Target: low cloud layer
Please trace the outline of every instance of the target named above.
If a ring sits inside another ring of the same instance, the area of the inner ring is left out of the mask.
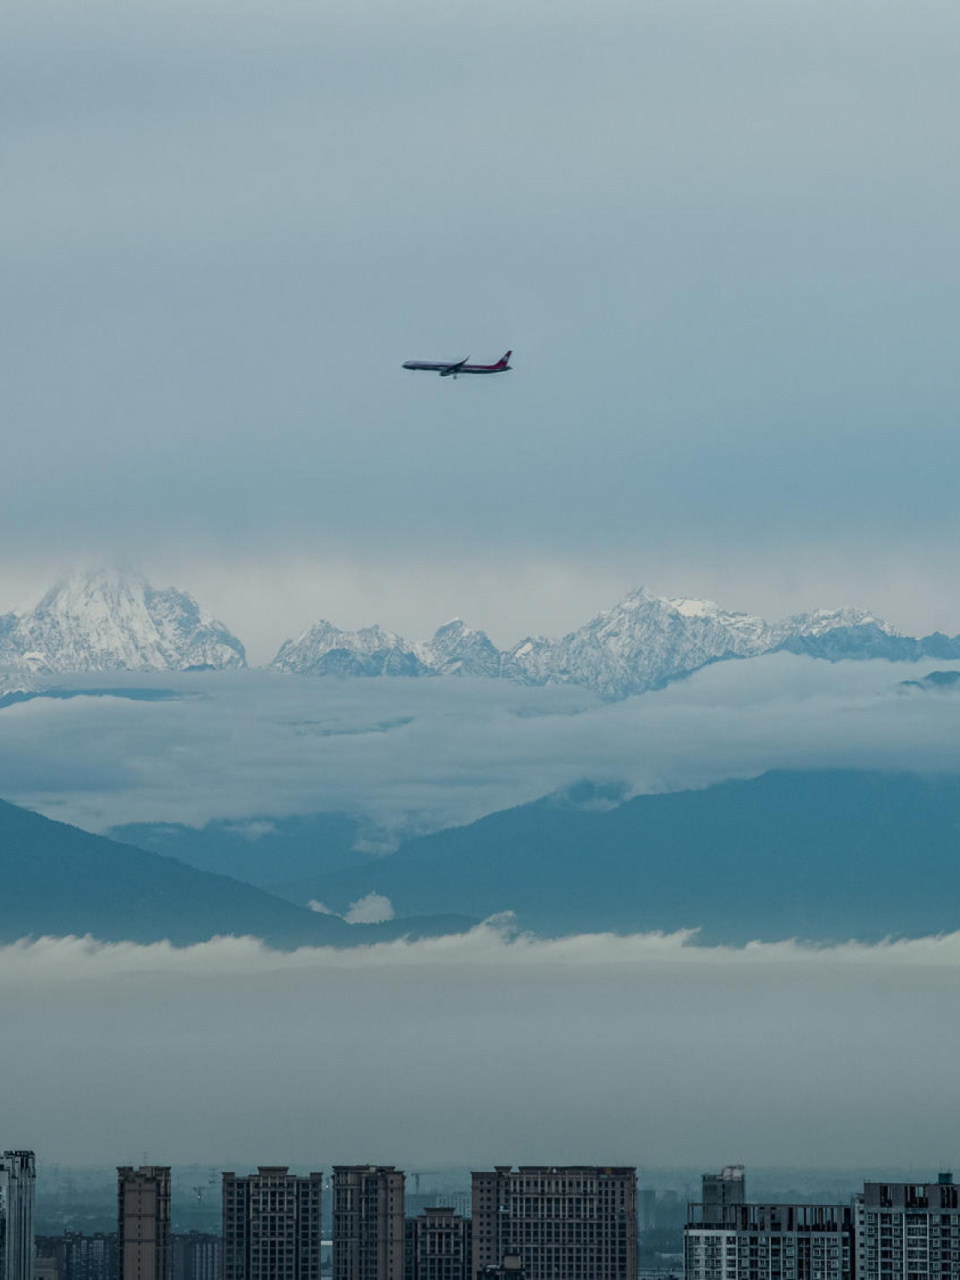
[[[960,992],[960,934],[873,946],[803,947],[789,942],[736,949],[695,947],[687,935],[585,936],[545,942],[517,935],[501,920],[459,937],[346,951],[271,952],[253,940],[221,940],[186,949],[46,940],[0,949],[0,1026],[17,1026],[18,1051],[5,1060],[5,1090],[18,1101],[6,1119],[5,1142],[35,1147],[46,1160],[106,1164],[140,1158],[231,1165],[379,1160],[411,1166],[551,1160],[715,1167],[728,1159],[757,1164],[936,1168],[957,1159],[960,1126],[942,1108],[954,1085],[960,1026],[948,1015]]]
[[[0,769],[4,798],[97,831],[134,820],[201,824],[212,818],[246,819],[341,809],[370,816],[387,836],[463,823],[583,779],[624,782],[628,791],[675,790],[784,767],[855,767],[954,772],[958,700],[949,693],[904,692],[898,682],[924,674],[934,664],[842,663],[836,665],[780,653],[749,661],[719,663],[668,689],[609,705],[576,688],[528,689],[505,682],[447,679],[355,681],[286,677],[257,672],[126,678],[130,684],[152,683],[181,691],[180,701],[140,702],[111,698],[39,699],[0,711]]]

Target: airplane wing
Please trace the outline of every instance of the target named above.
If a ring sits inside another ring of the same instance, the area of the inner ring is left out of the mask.
[[[460,361],[449,365],[441,370],[440,377],[455,376],[469,360],[469,356],[464,358]]]

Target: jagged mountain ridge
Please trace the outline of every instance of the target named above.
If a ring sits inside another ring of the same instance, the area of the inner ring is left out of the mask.
[[[239,640],[221,623],[202,610],[193,597],[174,588],[155,589],[140,574],[97,570],[80,572],[58,582],[33,608],[0,616],[0,667],[40,674],[126,670],[134,671],[237,668],[246,666],[245,649]]]
[[[919,639],[901,636],[873,614],[851,608],[794,615],[772,624],[752,614],[727,612],[710,601],[659,597],[641,587],[582,627],[561,638],[527,637],[508,650],[499,651],[482,631],[470,629],[459,618],[440,628],[430,642],[412,643],[377,626],[350,633],[323,621],[283,645],[271,667],[303,675],[470,675],[509,679],[526,684],[570,683],[590,688],[605,697],[618,698],[655,689],[717,661],[753,657],[784,650],[832,661],[873,658],[914,662],[923,658],[960,659],[960,638],[937,634]]]
[[[459,617],[439,628],[430,641],[414,643],[377,625],[349,632],[322,620],[282,646],[270,666],[276,671],[315,676],[365,677],[384,676],[427,677],[456,675],[509,680],[528,685],[571,684],[592,689],[604,698],[619,698],[657,688],[718,661],[753,657],[782,650],[832,661],[875,658],[904,661],[960,659],[960,638],[936,634],[918,639],[900,635],[875,615],[854,609],[799,614],[771,623],[756,615],[726,611],[710,601],[659,597],[641,587],[579,628],[558,639],[533,635],[502,651],[481,630],[470,628]],[[136,574],[95,571],[76,574],[52,588],[34,608],[0,616],[0,671],[6,670],[4,692],[24,691],[50,675],[65,673],[239,668],[247,665],[243,645],[225,626],[203,611],[192,597],[172,587],[158,591]]]

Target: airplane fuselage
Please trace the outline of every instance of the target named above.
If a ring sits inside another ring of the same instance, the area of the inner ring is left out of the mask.
[[[462,374],[489,374],[505,372],[510,370],[509,359],[513,352],[508,351],[499,361],[491,365],[471,364],[467,363],[467,359],[455,362],[436,362],[410,361],[404,362],[402,367],[409,370],[437,372],[441,377],[456,377]]]

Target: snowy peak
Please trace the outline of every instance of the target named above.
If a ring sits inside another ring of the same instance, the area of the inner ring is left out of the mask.
[[[649,690],[721,658],[752,655],[772,648],[772,630],[765,621],[752,615],[727,613],[711,602],[681,597],[670,599],[658,597],[641,586],[582,627],[559,640],[527,639],[511,651],[507,665],[510,676],[534,684],[553,682],[584,684],[607,697],[620,697]]]
[[[499,676],[501,654],[484,633],[469,628],[458,618],[439,628],[431,641],[412,644],[396,634],[375,625],[355,631],[342,630],[325,621],[319,622],[302,633],[298,639],[286,641],[271,664],[274,669],[305,675],[374,676],[389,675],[464,675]]]
[[[886,635],[896,635],[895,630],[872,613],[848,607],[835,610],[818,609],[811,613],[795,615],[783,620],[778,626],[787,634],[814,636],[821,636],[838,629],[866,626],[873,626]]]
[[[156,590],[139,574],[100,570],[78,572],[56,584],[34,608],[0,617],[0,666],[42,673],[113,671],[182,670],[198,667],[226,668],[246,666],[243,645],[222,624],[203,611],[192,597],[173,588]]]
[[[324,620],[307,629],[298,639],[286,641],[270,665],[277,670],[303,675],[370,676],[393,675],[415,676],[428,673],[426,666],[413,648],[399,636],[376,625],[356,631],[344,631]]]
[[[499,677],[503,656],[484,632],[467,627],[459,617],[438,628],[430,644],[425,647],[424,658],[428,666],[439,674],[448,674],[493,677]]]
[[[283,646],[272,666],[306,674],[468,676],[509,679],[529,685],[564,683],[587,687],[607,698],[619,698],[661,687],[719,660],[744,659],[783,650],[831,661],[874,658],[901,660],[960,658],[960,640],[937,635],[920,640],[902,637],[874,614],[857,609],[817,610],[771,623],[754,614],[727,611],[711,601],[681,596],[665,598],[640,587],[581,627],[558,639],[529,636],[504,652],[497,649],[484,632],[470,628],[458,617],[440,627],[431,640],[412,644],[377,626],[346,633],[324,621]]]

